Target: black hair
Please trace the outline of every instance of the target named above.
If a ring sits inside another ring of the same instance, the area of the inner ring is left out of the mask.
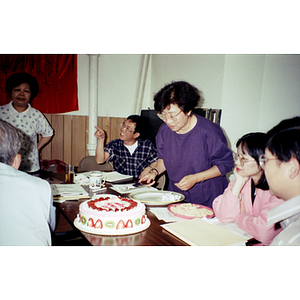
[[[168,84],[155,94],[154,99],[154,103],[155,101],[154,107],[156,111],[161,112],[167,107],[171,104],[177,104],[180,109],[185,113],[189,112],[195,108],[200,100],[200,92],[198,89],[187,82],[183,81],[172,82],[172,83]]]
[[[267,136],[265,133],[259,132],[252,132],[254,133],[249,133],[243,136],[237,141],[236,145],[237,149],[241,144],[242,153],[247,154],[253,158],[254,158],[259,167],[259,156],[264,153],[265,147],[267,140]],[[268,184],[265,177],[265,174],[263,173],[258,183],[254,186],[263,190],[268,190],[269,188]]]
[[[280,161],[288,162],[293,157],[295,157],[299,162],[300,164],[300,127],[296,128],[289,128],[281,131],[272,136],[269,140],[267,144],[267,149]]]
[[[127,117],[127,120],[129,120],[136,124],[134,133],[140,133],[141,136],[144,131],[144,121],[142,117],[138,115],[131,115]]]
[[[267,133],[268,139],[269,139],[275,134],[283,130],[285,130],[291,128],[295,128],[299,127],[300,129],[300,116],[297,116],[289,119],[285,119],[280,122],[280,123],[275,126],[270,130]]]
[[[39,91],[39,85],[37,80],[31,75],[27,73],[16,73],[12,75],[7,79],[5,89],[7,93],[11,96],[12,91],[15,87],[20,85],[23,83],[28,83],[30,87],[31,94],[31,98],[29,103],[31,103],[38,93]]]

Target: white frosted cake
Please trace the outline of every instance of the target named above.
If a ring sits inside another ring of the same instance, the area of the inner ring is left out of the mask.
[[[144,230],[149,227],[150,223],[149,219],[147,217],[144,203],[126,198],[121,198],[114,195],[98,195],[100,198],[85,201],[79,205],[79,213],[74,223],[79,229],[90,233],[108,235],[118,235],[135,233]]]

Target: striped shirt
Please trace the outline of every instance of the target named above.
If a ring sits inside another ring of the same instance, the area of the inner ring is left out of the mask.
[[[134,178],[138,178],[142,171],[150,164],[157,160],[157,152],[153,144],[149,140],[137,139],[138,145],[131,156],[129,149],[125,146],[122,140],[116,139],[109,143],[105,146],[104,151],[109,153],[109,157],[108,161],[113,161],[113,166],[114,170],[122,174],[130,175]]]
[[[269,211],[267,225],[276,224],[274,223],[280,222],[280,226],[283,228],[282,232],[277,235],[272,242],[271,246],[277,245],[278,246],[287,246],[300,245],[300,195],[286,201],[282,204],[276,207]]]

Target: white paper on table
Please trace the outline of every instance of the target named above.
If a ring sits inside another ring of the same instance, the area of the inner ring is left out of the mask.
[[[228,230],[231,232],[236,234],[240,236],[246,240],[250,239],[253,237],[251,235],[244,231],[240,228],[238,226],[235,222],[229,223],[223,223],[219,221],[220,220],[215,217],[216,218],[208,218],[204,217],[201,219],[209,223],[219,225],[219,226]],[[167,222],[174,222],[183,221],[186,219],[178,217],[177,217],[172,214],[168,209],[167,207],[151,207],[150,210],[153,214],[155,214],[158,219]]]
[[[203,219],[197,218],[194,219],[181,221],[181,222],[170,223],[161,225],[164,229],[170,232],[184,241],[190,245],[195,246],[222,246],[245,245],[245,239],[234,233],[233,233],[228,230],[217,225],[212,223],[206,222]]]
[[[150,212],[151,212],[160,220],[162,220],[166,222],[175,222],[184,220],[184,219],[174,216],[168,209],[167,207],[149,207]]]
[[[109,182],[118,182],[124,180],[129,180],[133,179],[133,176],[127,175],[122,174],[115,171],[111,172],[107,172],[105,175],[106,177],[106,181]]]
[[[77,184],[79,184],[83,186],[88,186],[89,184],[89,179],[86,175],[82,174],[77,174],[75,177],[74,182]]]
[[[88,196],[88,193],[84,190],[82,186],[78,184],[51,184],[51,186],[53,197],[58,196],[70,196],[68,197],[75,196]]]
[[[243,230],[234,222],[227,223],[223,223],[217,219],[216,217],[211,219],[203,218],[201,218],[205,221],[212,224],[215,224],[230,231],[231,232],[236,234],[247,240],[248,240],[254,237],[252,236]]]

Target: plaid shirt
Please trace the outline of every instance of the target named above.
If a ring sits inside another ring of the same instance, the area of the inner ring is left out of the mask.
[[[150,164],[154,162],[158,159],[156,150],[153,144],[148,140],[138,139],[138,145],[133,154],[131,155],[128,149],[124,145],[123,141],[119,139],[115,139],[109,143],[105,146],[104,150],[109,153],[109,157],[108,161],[113,161],[114,170],[120,173],[133,176],[133,178],[138,178],[142,171]]]

